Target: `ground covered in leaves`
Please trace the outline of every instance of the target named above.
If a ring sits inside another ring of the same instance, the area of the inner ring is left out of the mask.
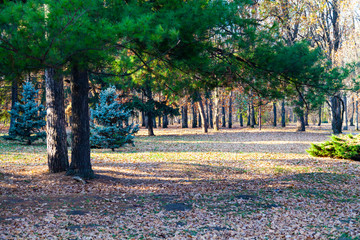
[[[155,131],[156,137],[147,137],[145,129],[140,131],[135,148],[130,146],[113,152],[109,150],[94,150],[91,155],[93,167],[98,178],[84,184],[62,174],[51,174],[47,173],[46,147],[43,142],[33,146],[26,146],[0,140],[0,239],[211,239],[360,239],[360,162],[336,159],[310,157],[305,151],[312,142],[322,142],[330,137],[330,129],[313,128],[304,133],[297,133],[293,127],[258,130],[242,129],[224,130],[202,134],[200,129],[160,129]]]

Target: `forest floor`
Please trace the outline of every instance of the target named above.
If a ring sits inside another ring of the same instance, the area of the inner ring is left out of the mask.
[[[312,126],[304,133],[295,132],[295,127],[255,129],[223,129],[219,132],[201,133],[201,129],[155,129],[156,137],[147,137],[144,128],[139,132],[135,147],[129,146],[115,151],[107,150],[94,150],[91,155],[93,168],[98,177],[84,184],[62,174],[49,174],[47,170],[46,147],[44,143],[27,146],[0,140],[0,239],[344,239],[360,239],[360,162],[337,159],[310,157],[306,152],[311,143],[326,141],[330,135],[329,125],[321,128]]]

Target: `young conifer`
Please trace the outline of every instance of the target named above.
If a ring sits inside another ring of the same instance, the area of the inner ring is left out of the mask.
[[[110,87],[100,93],[100,101],[94,110],[91,110],[91,130],[90,143],[93,148],[109,148],[113,150],[122,146],[126,144],[134,144],[134,134],[139,130],[138,125],[131,124],[127,126],[125,124],[128,120],[131,114],[122,104],[117,101],[118,95],[116,91],[115,87]]]
[[[39,139],[45,139],[46,135],[46,131],[41,131],[46,124],[45,119],[46,112],[44,106],[36,102],[36,98],[38,97],[38,90],[36,90],[31,82],[24,82],[23,87],[22,97],[21,101],[16,103],[13,110],[10,111],[10,113],[14,119],[14,127],[9,132],[9,138],[23,142],[30,145],[35,141]]]

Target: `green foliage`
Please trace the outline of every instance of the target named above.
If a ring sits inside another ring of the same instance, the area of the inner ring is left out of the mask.
[[[359,138],[350,134],[342,137],[332,135],[331,140],[321,144],[311,144],[311,148],[307,151],[311,156],[322,157],[341,158],[346,159],[350,159],[358,161],[360,160],[360,143]]]
[[[36,90],[31,82],[25,82],[23,86],[23,90],[21,102],[17,102],[14,107],[15,108],[9,112],[14,118],[14,127],[10,129],[7,139],[11,139],[20,141],[25,142],[29,145],[35,141],[39,139],[45,139],[46,133],[40,130],[46,125],[45,118],[46,112],[44,106],[37,103],[36,99],[38,96],[38,90]]]
[[[134,134],[139,130],[138,125],[134,126],[134,124],[124,126],[128,121],[131,114],[124,106],[117,101],[118,95],[117,95],[115,87],[109,87],[108,89],[104,90],[100,93],[100,101],[94,110],[91,111],[91,130],[90,143],[93,148],[109,148],[113,150],[122,146],[126,144],[134,144]]]

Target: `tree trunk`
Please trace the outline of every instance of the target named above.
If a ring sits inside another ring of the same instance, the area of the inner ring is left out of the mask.
[[[67,172],[68,175],[76,175],[86,179],[94,178],[94,173],[91,166],[90,155],[90,150],[89,135],[90,137],[89,118],[88,93],[89,89],[88,75],[86,70],[80,68],[75,64],[72,68],[71,96],[72,98],[72,137],[73,135],[71,158],[71,163],[69,168]]]
[[[344,104],[345,118],[345,125],[343,129],[346,130],[348,130],[348,116],[347,101],[347,97],[345,93],[343,99]]]
[[[152,120],[153,122],[153,128],[157,128],[156,118],[154,115]]]
[[[213,119],[213,104],[211,96],[210,95],[209,102],[209,124],[211,128],[214,128]]]
[[[205,117],[207,128],[209,128],[209,107],[208,98],[205,98],[205,110],[204,108],[205,112]]]
[[[229,103],[228,118],[228,128],[232,128],[232,91],[230,91],[229,98]]]
[[[285,100],[282,100],[281,111],[281,125],[282,127],[286,127],[286,119],[285,104]]]
[[[201,125],[203,125],[203,129],[204,133],[207,133],[208,131],[208,127],[207,123],[206,114],[201,98],[200,98],[198,102],[199,104],[199,111],[201,116],[201,120],[203,124]]]
[[[188,118],[187,114],[188,110],[187,108],[187,104],[185,104],[185,105],[181,107],[181,114],[182,128],[188,128]]]
[[[250,123],[250,127],[253,128],[254,128],[256,124],[255,113],[254,104],[252,99],[251,101],[251,115],[250,120],[251,118]]]
[[[239,115],[240,128],[241,126],[242,128],[244,124],[243,123],[243,116],[241,112]]]
[[[251,105],[249,101],[248,105],[247,114],[247,126],[251,126]]]
[[[277,103],[273,102],[273,126],[276,127],[277,125],[277,113],[276,104]]]
[[[338,134],[342,133],[343,114],[343,108],[341,100],[339,95],[337,95],[331,98],[332,121],[332,129],[334,134]]]
[[[14,109],[16,102],[18,102],[18,79],[19,78],[15,77],[12,82],[11,93],[11,110],[15,110]],[[12,114],[11,113],[10,123],[9,132],[9,136],[14,127],[15,121],[14,115]]]
[[[305,117],[304,118],[305,122],[305,126],[309,126],[308,119],[309,112],[307,108],[306,107],[305,113]]]
[[[260,102],[258,113],[259,117],[258,115],[259,120],[258,118],[259,126],[259,130],[263,129],[262,128],[262,119],[261,108],[261,104]]]
[[[201,129],[202,125],[201,114],[199,110],[198,119],[199,126]]]
[[[318,122],[318,126],[321,126],[322,118],[322,106],[320,106],[318,111],[319,113],[319,117],[318,115],[319,121]]]
[[[158,119],[158,125],[160,129],[161,126],[161,116],[159,114]]]
[[[163,122],[162,128],[168,128],[168,117],[165,113],[163,116],[163,119],[162,124]]]
[[[351,116],[349,122],[350,120],[350,126],[354,126],[354,119],[355,105],[354,98],[352,98],[352,104],[351,102],[352,107]]]
[[[193,102],[192,103],[192,108],[191,106],[192,114],[192,128],[196,128],[197,126],[197,114],[196,109]]]
[[[304,110],[304,103],[302,98],[299,94],[298,100],[299,102],[297,107],[296,105],[296,111],[295,109],[297,116],[297,131],[305,131],[305,127]]]
[[[67,170],[69,166],[67,146],[67,139],[65,123],[64,91],[63,82],[62,76],[53,69],[50,68],[45,70],[46,99],[47,115],[46,119],[47,125],[47,145],[48,163],[49,171],[52,173],[62,172]]]
[[[222,127],[226,127],[226,119],[225,104],[225,100],[223,100],[222,107]]]
[[[218,131],[219,129],[219,117],[220,119],[219,112],[219,90],[217,89],[215,89],[214,100],[214,111],[213,126],[215,131]]]

